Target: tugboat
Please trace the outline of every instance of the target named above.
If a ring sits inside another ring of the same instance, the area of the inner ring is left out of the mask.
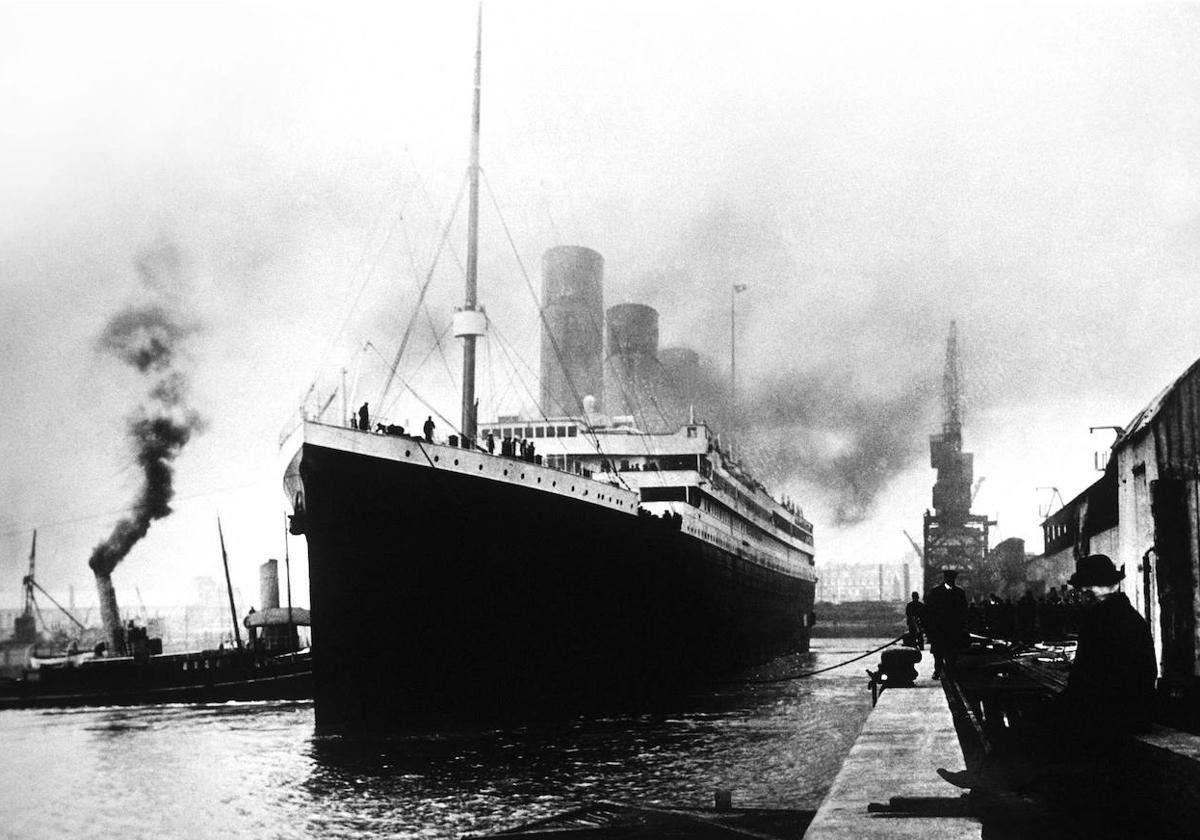
[[[279,607],[277,576],[262,575],[263,610],[252,613],[243,621],[250,633],[249,643],[242,646],[240,632],[236,632],[237,644],[226,649],[163,653],[162,639],[150,637],[146,629],[130,621],[121,634],[126,648],[122,655],[112,655],[105,640],[88,649],[83,649],[75,639],[61,649],[49,652],[35,622],[35,590],[40,591],[84,632],[87,628],[44,591],[33,577],[36,535],[28,573],[25,577],[25,609],[15,620],[14,635],[0,644],[3,655],[0,671],[0,709],[174,703],[202,703],[241,700],[308,699],[312,697],[311,649],[300,648],[297,628],[311,623],[307,609]]]

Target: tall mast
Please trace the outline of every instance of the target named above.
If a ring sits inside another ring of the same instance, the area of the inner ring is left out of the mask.
[[[230,608],[231,618],[233,626],[237,649],[242,650],[242,645],[230,574],[228,564],[228,560],[220,521],[218,516],[217,522],[223,563],[227,587]]]
[[[29,570],[28,574],[24,580],[25,597],[23,615],[31,618],[35,605],[33,591],[35,575],[37,532],[35,528],[33,532],[31,551],[29,558]]]
[[[468,250],[467,257],[465,302],[462,308],[455,313],[454,334],[463,339],[463,371],[461,429],[464,447],[473,445],[476,435],[475,361],[476,339],[485,333],[486,317],[477,300],[478,247],[480,111],[481,87],[481,56],[482,4],[480,2],[477,19],[477,38],[474,80],[474,93],[469,171]]]

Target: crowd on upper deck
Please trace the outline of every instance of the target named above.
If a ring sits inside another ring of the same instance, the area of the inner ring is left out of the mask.
[[[351,415],[347,424],[351,429],[408,438],[414,440],[423,440],[429,443],[435,442],[436,425],[431,416],[427,417],[422,429],[423,435],[415,435],[407,433],[404,426],[377,422],[372,430],[368,403],[363,403],[356,413]],[[534,440],[522,437],[504,437],[499,439],[499,455],[539,464],[543,461],[541,456],[537,454]],[[491,431],[485,431],[479,437],[478,448],[485,449],[490,454],[496,454],[497,438]],[[451,445],[471,448],[464,439],[452,434],[447,442]]]

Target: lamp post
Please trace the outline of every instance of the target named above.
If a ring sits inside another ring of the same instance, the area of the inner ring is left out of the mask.
[[[736,296],[747,289],[747,284],[735,283],[731,287],[731,297],[730,320],[731,342],[730,350],[731,364],[730,407],[729,412],[730,436],[733,437],[733,432],[737,422],[736,381]]]

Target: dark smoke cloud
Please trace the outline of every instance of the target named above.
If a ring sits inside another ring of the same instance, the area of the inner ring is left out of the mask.
[[[143,476],[143,484],[136,501],[133,514],[120,520],[108,538],[95,547],[88,564],[96,574],[108,575],[127,554],[147,533],[152,522],[167,516],[172,512],[169,502],[173,494],[173,461],[198,427],[198,416],[190,413],[183,423],[167,415],[152,416],[141,414],[130,417],[128,433],[135,449],[135,458]]]
[[[889,394],[861,391],[821,376],[793,374],[756,388],[749,398],[755,408],[739,438],[741,455],[766,485],[776,487],[796,481],[821,489],[834,516],[833,526],[860,524],[872,514],[876,498],[890,480],[917,464],[924,455],[926,439],[938,409],[938,378],[914,378],[905,389]]]
[[[113,315],[97,339],[97,348],[129,365],[149,379],[145,401],[129,416],[126,433],[143,480],[131,514],[119,520],[110,535],[94,548],[88,564],[97,575],[109,576],[134,545],[146,535],[152,522],[171,514],[170,501],[173,495],[174,461],[194,434],[203,430],[202,416],[187,405],[189,382],[185,373],[177,367],[185,339],[198,328],[182,320],[166,306],[156,302],[131,306]],[[181,265],[178,251],[169,245],[143,255],[137,262],[145,290],[160,294],[170,286]]]
[[[736,441],[736,455],[773,491],[799,484],[814,492],[833,518],[823,523],[839,527],[859,524],[873,514],[877,498],[889,483],[920,463],[940,412],[941,343],[949,322],[943,290],[912,280],[915,268],[882,264],[868,273],[824,272],[795,256],[792,243],[804,237],[804,228],[779,216],[768,201],[743,203],[717,196],[659,256],[659,263],[623,294],[657,307],[663,332],[706,354],[691,398],[676,397],[685,410],[690,401],[723,438]],[[738,330],[738,403],[736,416],[730,416],[729,353],[731,307],[736,302]],[[746,284],[747,290],[732,300],[734,284]]]
[[[177,344],[192,330],[176,321],[166,309],[157,304],[128,308],[112,317],[97,341],[100,348],[137,369],[141,373],[166,371],[171,367]]]
[[[780,371],[751,383],[738,397],[739,417],[730,417],[728,379],[706,364],[701,369],[690,402],[724,441],[735,440],[735,453],[772,492],[797,483],[817,490],[834,517],[831,524],[839,527],[863,523],[873,512],[876,498],[891,480],[918,464],[924,456],[927,436],[934,429],[940,408],[940,377],[936,370],[910,372],[906,380],[885,391],[869,386],[843,371]],[[676,409],[670,414],[677,424],[687,415]]]

